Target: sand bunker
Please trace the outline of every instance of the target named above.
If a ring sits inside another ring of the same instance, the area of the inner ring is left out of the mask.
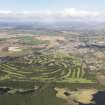
[[[97,90],[95,89],[79,89],[76,91],[71,91],[67,89],[61,88],[63,89],[57,88],[54,89],[57,91],[56,96],[57,97],[64,99],[69,102],[69,103],[73,101],[76,102],[86,104],[94,103],[94,101],[92,101],[93,97],[93,95],[97,93]]]

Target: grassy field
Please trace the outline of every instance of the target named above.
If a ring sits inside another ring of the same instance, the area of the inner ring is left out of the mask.
[[[44,44],[48,44],[48,41],[44,41],[36,39],[30,36],[26,36],[18,38],[18,42],[19,44],[32,45],[37,45]]]

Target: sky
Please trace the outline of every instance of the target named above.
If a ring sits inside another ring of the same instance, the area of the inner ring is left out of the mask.
[[[104,8],[105,10],[105,0],[0,0],[0,9],[3,10],[13,10],[17,11],[26,10],[43,10],[41,9],[49,10],[47,9],[55,10],[59,9],[60,10],[66,8],[74,8],[81,9],[92,10],[96,9],[94,10],[102,10],[102,12]]]
[[[33,19],[37,18],[38,19],[49,20],[51,21],[55,19],[67,19],[71,17],[80,18],[90,18],[91,16],[92,20],[94,17],[100,20],[105,18],[105,0],[0,0],[0,19],[2,16],[2,18],[6,17],[11,18],[29,18]]]

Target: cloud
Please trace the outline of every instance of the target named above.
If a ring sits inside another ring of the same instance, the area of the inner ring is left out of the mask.
[[[7,10],[0,10],[0,14],[11,14],[12,12],[13,11]]]
[[[93,17],[100,16],[100,13],[96,11],[90,11],[82,10],[78,10],[74,8],[66,8],[68,9],[64,9],[63,14],[67,16],[77,17],[81,17],[92,16]]]
[[[74,18],[75,19],[79,18],[80,19],[97,19],[102,20],[100,19],[105,19],[105,13],[97,11],[95,11],[81,10],[74,8],[66,8],[62,10],[55,10],[57,11],[52,10],[48,10],[32,11],[27,11],[29,10],[21,11],[16,11],[6,10],[8,11],[4,10],[0,10],[0,19],[1,17],[4,18],[9,18],[24,19],[36,19],[43,20],[48,21],[46,20],[51,21],[53,21],[61,19],[61,20],[66,19]]]

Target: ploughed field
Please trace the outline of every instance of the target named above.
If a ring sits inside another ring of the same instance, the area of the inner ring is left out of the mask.
[[[68,53],[62,52],[53,52],[51,53],[42,53],[29,55],[25,56],[17,57],[6,57],[2,58],[0,65],[0,80],[22,80],[46,82],[50,82],[65,83],[63,82],[70,83],[92,83],[96,80],[92,79],[89,78],[94,76],[91,74],[89,74],[89,70],[87,69],[85,65],[80,58],[74,56]]]

